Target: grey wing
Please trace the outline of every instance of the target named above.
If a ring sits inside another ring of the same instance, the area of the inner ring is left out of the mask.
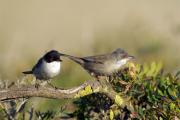
[[[83,60],[88,62],[89,61],[90,62],[99,63],[103,64],[105,60],[106,61],[109,59],[110,55],[111,54],[106,54],[108,55],[102,55],[94,56],[90,56],[81,58],[82,60],[83,58]]]
[[[90,74],[92,73],[96,75],[104,75],[108,74],[107,67],[106,69],[106,64],[102,63],[99,63],[95,62],[97,63],[93,62],[88,62],[90,63],[86,63],[84,67]]]

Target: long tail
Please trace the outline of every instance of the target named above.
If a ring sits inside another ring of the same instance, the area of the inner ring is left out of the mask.
[[[33,74],[33,72],[31,71],[25,71],[21,73],[25,74]]]
[[[81,58],[69,55],[65,54],[61,55],[65,57],[66,57],[81,65],[84,65],[85,60],[84,62],[83,58]]]

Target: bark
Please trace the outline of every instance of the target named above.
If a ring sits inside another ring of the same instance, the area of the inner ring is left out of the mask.
[[[77,95],[79,91],[84,89],[86,86],[90,85],[93,91],[93,93],[96,92],[102,92],[106,94],[111,98],[114,98],[114,94],[115,95],[113,91],[110,92],[106,87],[102,87],[100,83],[96,81],[88,81],[83,84],[79,86],[69,89],[57,89],[50,87],[39,87],[38,89],[33,86],[35,85],[22,86],[18,87],[16,86],[12,86],[14,87],[4,89],[0,89],[0,101],[8,100],[13,99],[22,98],[37,97],[41,97],[55,99],[63,99],[74,98],[76,94]]]

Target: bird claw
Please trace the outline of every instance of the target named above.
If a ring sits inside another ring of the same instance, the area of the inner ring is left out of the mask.
[[[35,83],[35,88],[38,89],[39,89],[40,85],[41,84]]]

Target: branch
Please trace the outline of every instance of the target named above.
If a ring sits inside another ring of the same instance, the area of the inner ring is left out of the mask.
[[[92,89],[92,90],[96,90],[96,92],[102,92],[108,95],[109,97],[114,98],[114,97],[113,93],[108,91],[108,90],[103,88],[99,83],[98,81],[88,81],[83,84],[77,87],[76,87],[69,89],[63,90],[65,89],[59,89],[44,87],[40,86],[38,89],[33,86],[35,85],[23,86],[19,87],[15,86],[11,88],[1,89],[0,90],[0,101],[8,100],[13,99],[22,98],[37,97],[41,97],[55,99],[61,99],[74,98],[76,94],[78,94],[79,91],[84,89],[87,85],[90,85]]]

